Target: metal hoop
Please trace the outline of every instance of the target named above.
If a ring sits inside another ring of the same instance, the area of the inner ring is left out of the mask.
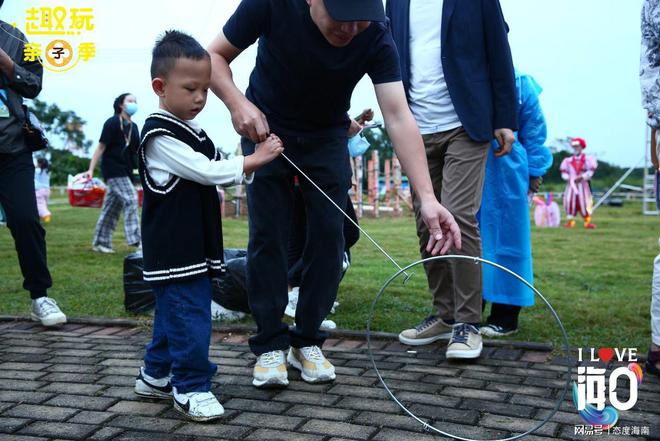
[[[523,278],[509,269],[498,264],[478,257],[465,256],[461,255],[445,255],[443,256],[437,256],[419,260],[401,269],[390,278],[382,287],[372,303],[367,322],[367,333],[368,355],[380,382],[395,403],[406,413],[414,419],[422,424],[426,430],[433,431],[441,435],[446,436],[463,441],[513,441],[524,437],[535,432],[545,425],[557,412],[565,398],[570,386],[571,378],[571,366],[567,366],[567,378],[565,387],[555,406],[545,419],[543,419],[540,423],[524,433],[507,438],[492,440],[478,440],[454,435],[443,431],[427,423],[408,410],[406,406],[398,400],[394,394],[390,389],[381,375],[374,358],[371,343],[371,324],[377,303],[391,283],[408,270],[417,265],[436,260],[457,259],[469,260],[475,263],[484,263],[502,270],[518,279],[537,294],[547,306],[554,317],[560,329],[564,342],[564,347],[567,352],[571,352],[566,331],[558,315],[554,309],[542,294],[532,285]]]

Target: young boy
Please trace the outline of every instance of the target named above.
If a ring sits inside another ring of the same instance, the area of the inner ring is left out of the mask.
[[[191,37],[177,31],[167,31],[155,45],[151,67],[152,87],[159,98],[159,111],[148,117],[143,128],[141,144],[138,150],[140,176],[144,190],[144,201],[142,219],[144,270],[144,279],[152,284],[156,298],[152,341],[147,347],[144,363],[135,382],[135,393],[150,398],[173,399],[174,408],[196,422],[219,418],[225,410],[211,392],[211,379],[217,368],[208,358],[211,330],[211,289],[210,278],[224,271],[223,250],[219,202],[215,185],[246,182],[250,184],[254,170],[276,158],[283,150],[281,142],[274,134],[259,145],[253,155],[223,160],[211,141],[194,120],[205,105],[210,81],[211,65],[209,54]]]

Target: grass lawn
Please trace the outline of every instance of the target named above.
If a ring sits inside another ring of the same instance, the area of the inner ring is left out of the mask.
[[[595,231],[532,228],[536,285],[557,311],[567,330],[572,345],[584,347],[638,347],[640,352],[647,350],[650,338],[650,290],[653,258],[658,252],[659,218],[641,216],[641,206],[629,203],[623,208],[602,207],[593,218],[598,227]],[[115,256],[99,255],[91,251],[91,239],[99,209],[71,208],[64,199],[56,199],[52,205],[53,221],[46,226],[49,264],[55,282],[50,292],[69,316],[131,317],[123,308],[122,259],[130,250],[124,241],[121,221],[114,239]],[[353,248],[353,264],[342,283],[338,298],[341,304],[333,318],[341,328],[363,330],[371,303],[380,288],[395,271],[393,265],[382,256],[365,237]],[[422,267],[416,267],[414,276],[406,286],[397,281],[386,291],[377,308],[373,329],[394,332],[415,324],[429,311],[430,300]],[[28,315],[29,311],[28,295],[22,288],[22,281],[11,237],[7,228],[0,227],[0,314]],[[412,216],[398,219],[363,219],[362,224],[383,247],[403,266],[419,259]],[[539,299],[536,306],[522,310],[520,332],[511,338],[516,340],[561,343],[559,330],[546,306]],[[223,222],[226,247],[245,247],[247,240],[247,220],[228,219]]]

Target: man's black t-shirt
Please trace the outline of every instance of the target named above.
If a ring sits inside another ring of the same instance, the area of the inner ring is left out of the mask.
[[[354,88],[366,72],[374,84],[400,81],[401,77],[397,51],[387,24],[372,22],[368,28],[356,36],[347,47],[338,48],[330,45],[312,20],[307,0],[243,0],[222,30],[230,43],[240,49],[245,49],[259,39],[258,53],[255,67],[251,75],[246,97],[266,115],[271,129],[276,134],[317,137],[324,136],[346,136],[349,123],[347,112],[350,107],[350,99]]]
[[[101,136],[99,142],[103,143],[106,147],[101,160],[101,170],[104,180],[119,177],[132,177],[134,165],[131,156],[131,152],[136,151],[139,144],[139,131],[137,126],[134,122],[129,123],[120,119],[119,115],[115,115],[107,120],[104,124]],[[126,148],[126,138],[130,139],[128,148]]]

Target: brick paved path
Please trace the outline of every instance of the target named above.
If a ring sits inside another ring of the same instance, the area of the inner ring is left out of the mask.
[[[140,399],[132,393],[132,388],[148,333],[138,328],[106,327],[70,324],[56,330],[49,330],[28,322],[0,322],[0,441],[61,439],[88,440],[198,440],[210,439],[245,440],[418,440],[443,439],[424,432],[421,425],[405,414],[387,397],[367,359],[364,340],[330,340],[323,349],[337,368],[337,380],[332,384],[311,386],[301,381],[298,374],[290,370],[290,386],[282,390],[257,390],[250,385],[253,356],[248,349],[244,335],[214,333],[211,355],[220,368],[214,380],[214,390],[226,409],[226,415],[219,423],[199,424],[185,421],[165,403]],[[550,353],[488,347],[477,364],[447,363],[436,345],[411,353],[393,341],[377,341],[379,368],[398,397],[415,413],[444,430],[460,436],[484,439],[502,438],[528,430],[551,409],[564,386],[566,369],[561,360],[548,360]],[[536,434],[525,438],[538,441],[556,439],[607,440],[660,439],[660,380],[646,377],[641,385],[638,404],[631,410],[622,413],[619,427],[648,427],[651,436],[615,436],[587,437],[574,435],[575,424],[582,424],[570,401],[563,403],[560,412]]]

